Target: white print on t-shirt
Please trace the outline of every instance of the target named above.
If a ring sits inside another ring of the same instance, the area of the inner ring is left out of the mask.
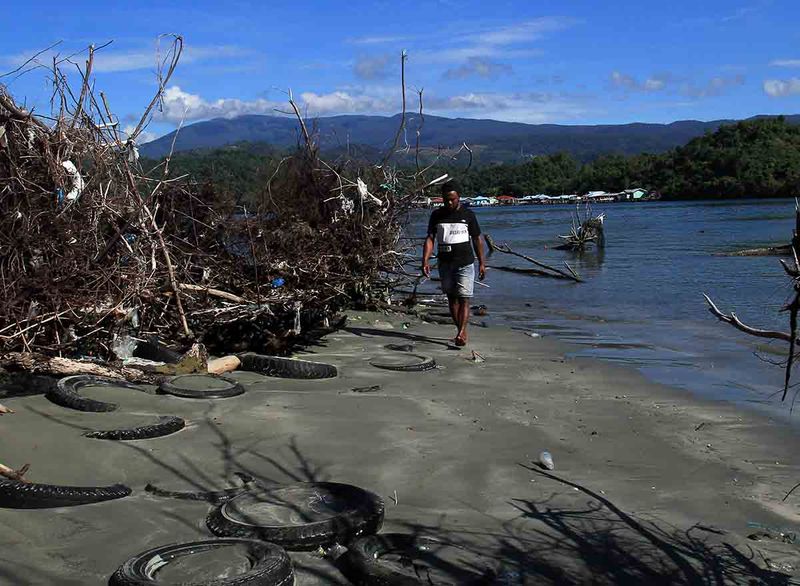
[[[439,244],[449,245],[469,242],[470,236],[469,238],[468,225],[465,223],[439,223],[437,227],[437,239]]]

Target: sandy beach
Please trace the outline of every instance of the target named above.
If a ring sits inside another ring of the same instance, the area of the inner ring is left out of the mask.
[[[36,510],[0,509],[0,581],[5,584],[101,585],[128,557],[157,545],[211,537],[204,523],[209,504],[158,498],[143,491],[148,482],[170,490],[212,490],[234,485],[235,471],[248,472],[264,483],[331,481],[354,484],[383,496],[387,506],[383,532],[415,532],[463,546],[477,564],[493,564],[506,584],[787,584],[800,565],[797,545],[776,539],[747,539],[766,527],[787,531],[797,525],[800,490],[784,501],[787,491],[800,480],[797,431],[767,416],[722,402],[704,401],[677,389],[650,383],[635,371],[593,360],[569,358],[569,347],[555,340],[501,327],[472,327],[469,347],[457,351],[446,344],[453,329],[404,315],[351,312],[347,326],[297,356],[337,365],[338,378],[307,381],[268,378],[250,373],[234,373],[248,392],[230,399],[196,400],[110,388],[86,390],[84,396],[120,403],[119,412],[83,413],[56,406],[40,395],[3,400],[17,413],[0,417],[0,453],[5,464],[16,467],[30,462],[29,481],[71,485],[107,485],[120,482],[134,489],[130,498],[84,506]],[[185,417],[189,427],[174,435],[152,440],[113,442],[84,438],[81,432],[150,422],[159,414]],[[414,344],[413,353],[434,358],[439,368],[425,372],[394,372],[370,366],[371,359],[401,356],[386,344]],[[335,567],[309,553],[295,556],[299,584],[347,584]],[[535,464],[542,450],[551,452],[556,468],[549,473]],[[474,361],[473,350],[486,360]],[[369,392],[352,391],[380,385]]]

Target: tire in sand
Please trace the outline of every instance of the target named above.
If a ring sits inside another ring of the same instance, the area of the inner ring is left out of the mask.
[[[474,586],[496,584],[497,574],[489,561],[461,547],[421,535],[391,534],[369,536],[355,540],[348,548],[348,552],[337,560],[337,566],[350,581],[358,586],[406,586],[431,585]]]
[[[160,388],[162,392],[180,397],[198,399],[214,399],[234,397],[243,394],[246,390],[236,381],[226,377],[210,374],[187,374],[173,377],[169,380],[161,383]],[[201,387],[205,386],[208,388],[194,388],[193,382],[200,383]]]
[[[145,487],[145,491],[158,497],[185,500],[204,501],[216,504],[226,501],[254,488],[255,479],[252,475],[241,472],[233,473],[239,478],[242,483],[240,487],[235,487],[214,491],[172,491],[163,489],[148,483]]]
[[[234,498],[212,510],[206,521],[208,527],[214,535],[256,538],[276,543],[289,550],[309,550],[336,543],[345,544],[359,536],[376,533],[382,525],[384,514],[384,501],[377,495],[354,486],[338,483],[320,482],[277,486],[243,494]]]
[[[177,432],[181,430],[185,427],[185,420],[179,417],[173,416],[165,416],[159,418],[158,422],[154,424],[130,428],[107,430],[100,430],[85,432],[83,435],[88,438],[109,440],[126,441],[157,438],[166,436]]]
[[[77,393],[82,387],[93,386],[124,388],[152,394],[154,393],[126,381],[90,375],[74,375],[60,379],[54,387],[48,390],[46,397],[52,402],[61,406],[85,412],[107,412],[116,410],[119,406],[114,403],[104,402],[83,397]]]
[[[132,355],[138,358],[170,364],[178,363],[181,358],[181,354],[175,351],[163,344],[154,337],[150,337],[146,339],[139,341],[133,351]]]
[[[122,498],[131,494],[131,489],[120,484],[104,487],[83,487],[28,483],[11,480],[0,480],[0,508],[32,509],[75,506],[95,503]]]
[[[377,358],[370,360],[370,364],[375,367],[388,370],[404,372],[420,372],[430,370],[436,368],[436,363],[434,359],[430,357],[417,354],[406,353],[396,356]]]
[[[391,343],[384,346],[388,350],[399,352],[413,352],[415,349],[415,344],[411,343],[405,344]]]
[[[289,555],[281,548],[273,544],[255,540],[234,538],[205,540],[157,547],[136,555],[124,563],[109,580],[110,586],[154,586],[168,584],[179,584],[213,586],[291,586],[295,579]]]
[[[335,378],[338,374],[338,369],[334,366],[329,364],[304,360],[248,353],[237,355],[241,362],[239,369],[245,371],[254,372],[271,377],[311,380],[309,379],[318,379]]]

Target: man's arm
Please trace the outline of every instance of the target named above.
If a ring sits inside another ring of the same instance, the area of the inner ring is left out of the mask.
[[[473,248],[478,259],[479,265],[479,280],[483,281],[485,277],[485,264],[484,251],[481,237],[480,233],[479,235],[471,237]]]
[[[426,277],[430,278],[430,266],[429,262],[433,251],[434,244],[433,235],[428,234],[426,238],[423,246],[422,267],[423,272]]]

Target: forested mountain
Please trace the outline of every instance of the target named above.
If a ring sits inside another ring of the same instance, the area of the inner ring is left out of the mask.
[[[476,163],[517,162],[533,156],[566,152],[581,162],[590,161],[604,154],[620,154],[661,153],[732,121],[680,121],[669,124],[643,124],[572,126],[548,124],[536,125],[475,119],[455,119],[425,115],[421,135],[421,144],[427,155],[441,148],[456,148],[465,141],[474,150]],[[230,119],[220,118],[193,124],[182,128],[175,141],[175,151],[216,148],[237,143],[264,143],[280,148],[290,148],[297,145],[299,136],[296,120],[288,117],[257,115],[248,115]],[[384,117],[378,116],[346,115],[320,118],[313,121],[323,151],[340,153],[356,147],[379,158],[390,146],[400,123],[400,116]],[[142,155],[154,158],[165,156],[171,148],[174,132],[141,146]],[[418,114],[408,114],[406,135],[412,144],[420,121]],[[800,124],[800,115],[786,118],[791,122]]]
[[[685,145],[661,154],[644,154],[627,157],[620,155],[605,155],[582,165],[566,154],[538,157],[522,164],[493,166],[471,169],[461,175],[465,191],[491,194],[508,193],[514,195],[537,193],[559,194],[566,193],[584,193],[591,190],[619,191],[636,186],[659,191],[665,198],[708,198],[777,197],[800,196],[800,126],[792,124],[782,117],[757,119],[721,126],[716,132],[691,140]]]
[[[791,124],[784,117],[756,119],[722,126],[715,132],[691,140],[686,144],[663,153],[626,156],[618,154],[604,155],[584,164],[567,152],[530,157],[524,163],[475,165],[468,169],[461,163],[435,166],[427,172],[431,178],[447,172],[461,183],[463,194],[510,195],[584,193],[591,190],[620,191],[634,186],[659,191],[666,198],[757,197],[800,196],[800,126]],[[212,186],[216,192],[229,192],[246,201],[263,192],[270,176],[286,152],[263,145],[241,144],[220,149],[179,153],[169,162],[173,174],[187,174]]]

